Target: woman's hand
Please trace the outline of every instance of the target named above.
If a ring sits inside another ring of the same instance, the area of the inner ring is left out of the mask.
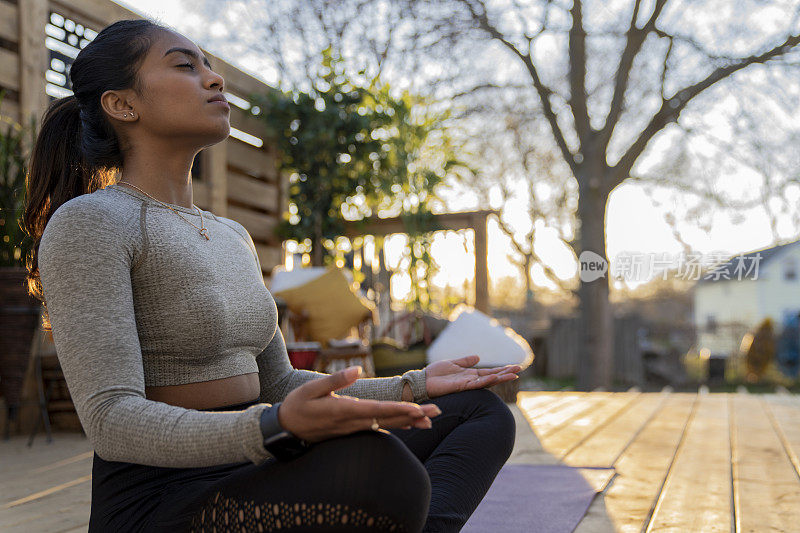
[[[426,366],[426,385],[428,397],[432,398],[459,391],[482,388],[519,378],[517,373],[523,368],[519,365],[508,365],[500,367],[475,369],[471,367],[478,363],[480,359],[478,355],[469,355],[461,358],[439,361]]]
[[[432,427],[431,418],[442,413],[435,404],[419,405],[411,402],[370,400],[335,394],[333,391],[349,386],[359,378],[362,367],[349,367],[330,375],[307,382],[291,391],[282,402],[279,412],[278,421],[283,428],[308,442],[318,442],[330,438],[370,429],[375,417],[380,426],[408,429],[414,427],[425,429]]]

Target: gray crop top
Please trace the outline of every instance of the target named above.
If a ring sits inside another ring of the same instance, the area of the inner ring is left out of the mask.
[[[292,368],[277,320],[277,307],[264,281],[252,238],[241,223],[203,210],[203,218],[210,240],[172,211],[134,189],[116,184],[66,201],[51,216],[40,240],[38,264],[57,355],[81,424],[95,450],[102,459],[168,467],[198,467],[249,461],[258,464],[273,456],[264,449],[259,417],[264,408],[283,400],[295,387],[328,374]],[[208,381],[257,371],[260,384],[260,403],[239,411],[198,411],[145,398],[145,387]],[[335,393],[366,399],[400,400],[404,383],[408,382],[416,402],[428,400],[424,368],[392,377],[360,379]],[[194,209],[168,204],[198,227],[201,219]]]

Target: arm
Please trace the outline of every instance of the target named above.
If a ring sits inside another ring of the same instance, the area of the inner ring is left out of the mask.
[[[251,461],[257,464],[273,456],[264,449],[259,420],[260,414],[268,405],[258,404],[241,411],[204,412],[146,399],[141,354],[132,294],[131,273],[138,256],[138,219],[124,220],[110,208],[89,199],[89,195],[78,197],[60,206],[48,222],[39,245],[39,270],[57,354],[80,421],[98,456],[109,461],[122,461],[162,467],[197,467]]]
[[[277,327],[274,337],[264,351],[257,356],[262,402],[276,403],[283,400],[290,391],[306,382],[323,377],[329,374],[301,369],[296,369],[291,366],[281,329]],[[374,378],[359,378],[354,384],[338,390],[335,394],[346,395],[366,399],[422,402],[429,399],[427,395],[425,369],[410,370],[399,376]],[[410,390],[412,395],[403,397],[404,390]]]

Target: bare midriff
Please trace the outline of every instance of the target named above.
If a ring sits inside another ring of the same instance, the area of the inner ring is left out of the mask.
[[[145,395],[148,399],[190,409],[207,409],[220,407],[255,401],[260,398],[260,385],[257,372],[215,380],[177,385],[161,386],[145,386]]]

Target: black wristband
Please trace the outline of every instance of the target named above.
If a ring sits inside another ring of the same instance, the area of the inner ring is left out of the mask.
[[[264,446],[265,450],[272,454],[277,460],[286,461],[293,459],[305,453],[311,446],[308,442],[299,438],[281,426],[278,419],[278,414],[281,403],[279,402],[262,411],[260,419],[260,426],[264,442]]]
[[[278,412],[282,402],[279,402],[263,410],[260,417],[260,427],[262,435],[265,438],[272,436],[285,431],[280,424],[278,418]]]

